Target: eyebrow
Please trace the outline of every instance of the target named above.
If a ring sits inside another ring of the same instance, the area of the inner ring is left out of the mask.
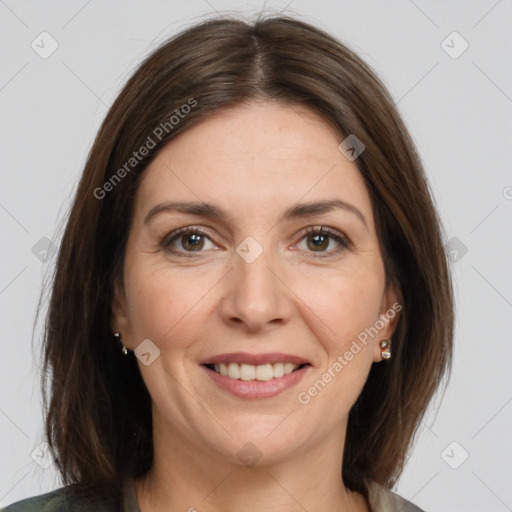
[[[287,209],[281,216],[278,222],[323,214],[339,209],[353,213],[364,225],[368,232],[368,225],[365,216],[355,206],[340,199],[317,201],[297,204]],[[212,204],[201,202],[171,201],[158,204],[149,211],[144,220],[144,224],[148,224],[155,216],[165,212],[169,213],[175,211],[188,214],[201,216],[215,220],[226,222],[231,219],[231,216],[221,208]]]

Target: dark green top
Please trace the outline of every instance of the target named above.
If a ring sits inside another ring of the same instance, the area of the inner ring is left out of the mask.
[[[69,490],[70,486],[65,486],[42,495],[30,497],[14,503],[0,510],[0,512],[84,512],[91,510],[91,504],[84,500],[78,500]],[[123,496],[123,506],[121,511],[116,510],[111,506],[94,504],[93,512],[141,512],[137,501],[135,485],[133,479],[126,480]]]
[[[83,512],[91,510],[89,504],[85,502],[78,502],[69,492],[68,485],[50,492],[18,501],[4,508],[0,512]],[[387,489],[373,482],[369,487],[369,500],[371,512],[425,512],[408,501]],[[121,511],[115,511],[112,507],[94,505],[94,512],[141,512],[137,501],[134,481],[130,479],[126,483],[123,497],[124,503]]]

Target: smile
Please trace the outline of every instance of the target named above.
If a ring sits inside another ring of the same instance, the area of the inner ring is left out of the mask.
[[[255,365],[243,363],[231,362],[230,363],[210,364],[206,365],[209,369],[213,369],[217,373],[231,379],[247,381],[255,380],[258,381],[268,381],[272,379],[277,379],[289,374],[306,365],[300,365],[289,362],[282,363],[282,362]]]
[[[309,372],[313,371],[313,366],[301,358],[284,354],[261,355],[249,355],[240,353],[218,356],[202,362],[200,366],[218,389],[238,398],[247,399],[264,399],[274,397],[295,387]]]

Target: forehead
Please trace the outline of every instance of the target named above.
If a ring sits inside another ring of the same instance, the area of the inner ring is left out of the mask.
[[[340,198],[355,204],[371,219],[371,207],[369,195],[356,164],[345,157],[337,148],[344,137],[317,114],[305,107],[294,105],[286,106],[273,103],[254,102],[221,111],[187,130],[171,141],[163,148],[145,171],[137,195],[137,206],[147,211],[155,203],[172,200],[189,200],[226,204],[234,209],[249,211],[273,209],[303,200]]]

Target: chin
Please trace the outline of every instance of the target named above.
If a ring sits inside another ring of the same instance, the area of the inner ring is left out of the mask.
[[[219,453],[224,459],[237,464],[251,467],[256,465],[260,466],[274,464],[290,458],[300,449],[304,448],[311,437],[304,428],[297,432],[294,425],[284,424],[291,419],[285,416],[264,419],[259,415],[251,414],[243,417],[238,417],[234,423],[223,423],[223,427],[234,436],[222,435],[222,439],[211,440],[211,438],[206,441],[212,451]]]

